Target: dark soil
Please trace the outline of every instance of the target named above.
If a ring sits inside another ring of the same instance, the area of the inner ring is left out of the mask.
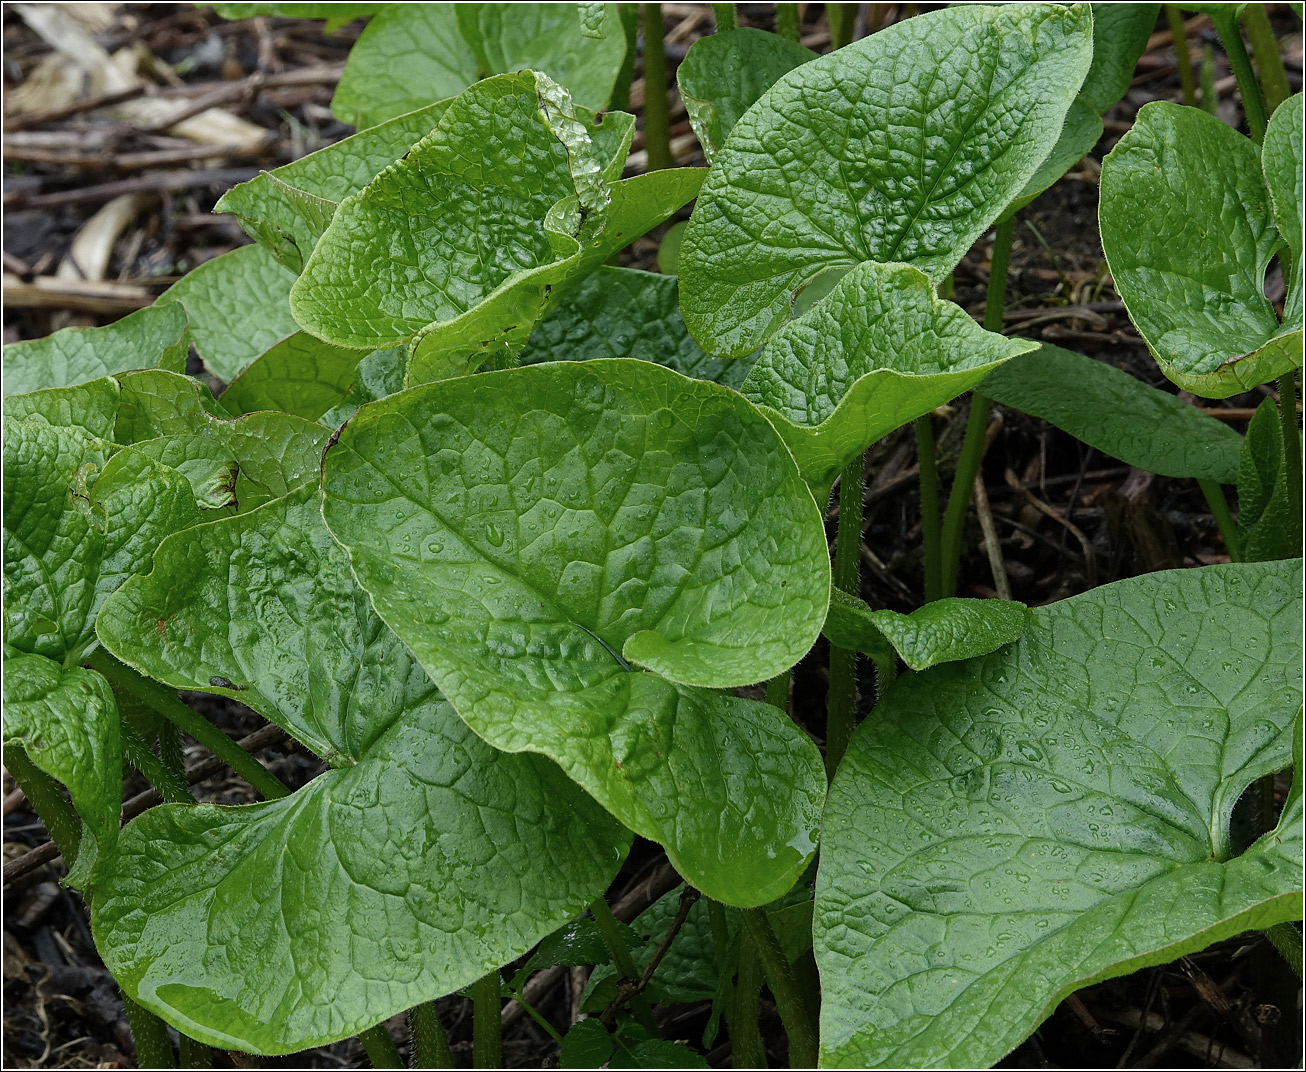
[[[71,324],[104,323],[146,304],[192,267],[249,240],[230,217],[209,214],[227,187],[351,133],[327,109],[339,69],[362,24],[324,36],[321,22],[268,18],[226,24],[208,9],[163,3],[86,5],[109,13],[91,37],[111,52],[131,46],[155,58],[159,94],[180,102],[225,87],[232,92],[218,106],[267,131],[265,143],[238,156],[195,146],[95,112],[42,116],[18,111],[19,92],[41,77],[50,48],[9,4],[3,10],[5,113],[4,342],[37,337]],[[1034,606],[1139,572],[1228,561],[1218,530],[1195,483],[1134,471],[1034,419],[995,406],[983,474],[1014,598]],[[1062,1004],[1002,1067],[1201,1068],[1301,1067],[1300,984],[1259,935],[1248,934],[1176,962],[1085,989]],[[117,987],[96,954],[81,896],[59,885],[63,863],[44,849],[47,833],[6,774],[4,785],[4,1068],[133,1067],[134,1050]],[[1147,100],[1179,98],[1175,59],[1163,17],[1127,98],[1108,115],[1107,133],[1092,155],[1018,216],[1005,318],[1008,331],[1085,352],[1171,391],[1134,330],[1106,275],[1096,227],[1098,163]],[[921,590],[920,509],[912,431],[905,428],[868,451],[863,597],[874,607],[914,610]],[[79,229],[111,196],[138,193],[144,198],[88,283],[57,274]],[[640,841],[609,895],[620,918],[630,918],[676,882],[656,847]],[[282,1059],[216,1053],[217,1068],[367,1067],[360,1043],[351,1040]],[[822,643],[794,671],[795,716],[821,741],[825,721],[826,651]],[[505,1064],[515,1067],[556,1065],[556,1045],[519,1009],[506,1013]],[[694,39],[713,28],[706,4],[663,4],[671,72]],[[298,786],[321,772],[317,759],[278,733],[259,755],[286,783]],[[981,317],[992,242],[989,234],[955,272],[955,300]],[[994,580],[973,512],[961,568],[961,595],[994,596]],[[562,1028],[572,1017],[572,978],[558,971],[531,984],[538,1009]],[[232,736],[243,737],[266,725],[260,717],[230,701],[194,695],[192,703]],[[1189,22],[1195,52],[1212,46],[1224,117],[1238,121],[1232,80],[1210,23],[1201,15]],[[1270,5],[1294,92],[1302,87],[1302,23],[1282,5]],[[961,400],[935,413],[943,480],[948,482],[966,421],[966,401]],[[464,998],[443,999],[441,1012],[460,1064],[470,1064],[470,1011]],[[701,1039],[707,1007],[678,1006],[660,1010],[664,1038]],[[255,799],[246,783],[229,774],[207,778],[194,787],[201,800],[237,804]],[[857,36],[937,5],[865,3]],[[683,107],[673,98],[672,137],[678,163],[701,163]],[[1207,406],[1240,430],[1269,387]],[[804,44],[824,52],[830,40],[820,4],[802,5]],[[654,270],[661,228],[623,254],[631,265]],[[763,1022],[772,1065],[786,1064],[784,1036],[772,1011]],[[741,24],[771,29],[774,5],[742,4]],[[730,1066],[727,1043],[706,1054],[713,1066]],[[407,1030],[398,1016],[387,1025],[406,1050]],[[644,85],[637,69],[631,104],[640,111]],[[875,682],[864,668],[863,705],[870,706]],[[187,764],[201,765],[208,753],[191,742]],[[125,800],[149,789],[133,774]],[[1282,300],[1282,280],[1270,279],[1267,293]]]

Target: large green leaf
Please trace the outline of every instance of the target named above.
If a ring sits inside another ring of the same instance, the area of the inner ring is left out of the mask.
[[[836,645],[865,653],[878,661],[896,655],[915,671],[941,663],[964,660],[989,653],[1018,639],[1025,628],[1027,609],[1023,604],[1009,600],[950,598],[936,600],[907,615],[886,609],[873,610],[859,599],[835,588],[823,632]]]
[[[1104,362],[1045,343],[1035,351],[1019,356],[990,373],[983,382],[982,391],[993,400],[1051,423],[1098,450],[1138,468],[1167,476],[1206,479],[1228,484],[1236,482],[1242,438],[1227,425],[1206,415],[1168,392],[1159,390]]]
[[[157,303],[181,302],[189,316],[191,340],[210,372],[228,382],[274,344],[294,333],[299,328],[290,312],[288,300],[294,277],[263,245],[242,246],[205,263],[183,277],[160,296]]]
[[[507,5],[500,3],[470,3],[455,5],[458,27],[485,73],[502,73],[530,69],[542,72],[567,89],[577,105],[596,112],[608,107],[615,83],[626,56],[626,43],[623,33],[609,33],[599,39],[583,33],[574,4]],[[607,26],[619,26],[615,4],[604,4]]]
[[[1302,834],[1299,810],[1240,857],[1229,859],[1230,809],[1249,783],[1292,762],[1293,724],[1301,704],[1301,567],[1299,563],[1239,564],[1154,574],[1117,583],[1032,612],[1016,645],[979,659],[941,666],[900,681],[856,732],[832,786],[825,819],[815,921],[816,952],[822,975],[822,1064],[835,1067],[988,1067],[1014,1047],[1071,991],[1095,981],[1175,958],[1233,934],[1301,917]]]
[[[774,335],[740,389],[769,415],[795,456],[806,481],[820,493],[827,493],[839,471],[877,439],[972,388],[1000,363],[1037,345],[984,331],[958,306],[939,300],[928,277],[912,267],[865,262],[848,273],[822,301]]]
[[[331,104],[332,110],[341,120],[365,129],[460,93],[478,79],[475,56],[458,31],[454,10],[451,5],[431,3],[385,4],[352,47]]]
[[[82,833],[75,862],[65,881],[77,888],[84,888],[101,851],[112,846],[118,832],[122,785],[118,713],[110,685],[98,674],[77,666],[65,667],[42,655],[5,656],[3,667],[4,737],[6,747],[20,746],[36,766],[68,787],[72,802],[82,821]]]
[[[1302,357],[1301,322],[1280,324],[1264,293],[1265,268],[1283,241],[1275,227],[1255,144],[1212,115],[1196,109],[1155,101],[1141,110],[1135,123],[1103,162],[1099,216],[1103,248],[1117,289],[1130,316],[1166,376],[1182,388],[1214,399],[1244,392],[1301,364]]]
[[[1262,168],[1277,229],[1289,246],[1291,261],[1285,263],[1291,287],[1285,306],[1284,323],[1301,327],[1303,315],[1303,231],[1302,208],[1306,195],[1303,189],[1303,96],[1299,93],[1280,104],[1268,124],[1262,151]]]
[[[183,373],[188,349],[187,320],[185,310],[179,306],[151,306],[137,311],[109,325],[89,328],[65,328],[44,338],[7,345],[3,351],[3,392],[5,396],[52,388],[60,388],[82,383],[114,373],[155,366]]]
[[[1293,511],[1284,464],[1283,440],[1277,408],[1273,400],[1266,398],[1256,410],[1243,441],[1237,482],[1239,511],[1237,523],[1242,536],[1241,558],[1246,561],[1263,561],[1300,556],[1302,551],[1302,520],[1299,511]]]
[[[753,28],[743,28],[702,37],[692,45],[677,70],[677,82],[692,125],[710,163],[738,120],[781,76],[817,57],[817,53],[776,34]]]
[[[342,402],[353,385],[357,368],[364,355],[362,351],[333,346],[303,332],[298,332],[274,346],[250,365],[233,381],[221,396],[222,406],[234,415],[261,410],[276,410],[313,420]]]
[[[1003,212],[1048,155],[1090,64],[1092,45],[1089,5],[1020,4],[995,7],[960,5],[907,20],[792,71],[781,79],[739,120],[716,158],[686,232],[681,254],[682,305],[690,331],[707,352],[737,357],[752,351],[787,320],[794,295],[825,270],[852,267],[865,260],[907,262],[937,279],[954,267],[978,236]]]
[[[792,885],[810,855],[823,789],[816,748],[777,708],[692,686],[726,687],[770,677],[802,657],[816,637],[828,603],[829,568],[821,517],[780,440],[760,414],[734,392],[640,361],[600,361],[540,365],[418,387],[360,410],[326,454],[324,514],[383,618],[397,631],[466,721],[496,748],[547,754],[630,828],[663,844],[686,878],[714,897],[731,903],[764,904]]]
[[[4,511],[5,644],[15,650],[42,655],[72,665],[93,641],[93,622],[104,600],[130,574],[145,567],[162,537],[199,520],[189,484],[181,474],[129,449],[109,456],[114,447],[77,429],[5,416]]]
[[[679,309],[677,277],[603,265],[565,293],[553,310],[536,324],[519,358],[522,364],[561,360],[586,360],[609,357],[627,357],[656,362],[692,378],[710,380],[738,389],[753,364],[752,359],[723,360],[706,356],[687,332]]]
[[[288,1053],[350,1036],[413,1005],[452,992],[519,955],[599,895],[619,869],[629,837],[544,758],[497,753],[471,733],[429,687],[425,698],[406,697],[404,709],[354,767],[325,773],[286,799],[236,808],[167,806],[150,810],[122,831],[113,866],[93,905],[92,923],[107,963],[128,994],[193,1037],[213,1045],[269,1053]]]
[[[299,272],[343,199],[363,188],[384,168],[400,158],[408,148],[433,130],[447,107],[447,101],[439,101],[370,128],[232,188],[216,203],[214,211],[235,213],[247,233],[266,246],[290,271]]]

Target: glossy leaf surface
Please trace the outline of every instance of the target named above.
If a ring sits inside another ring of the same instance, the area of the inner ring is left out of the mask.
[[[867,262],[850,271],[820,303],[776,333],[752,369],[740,390],[767,412],[794,455],[811,487],[827,491],[840,470],[874,441],[973,387],[999,363],[1036,345],[984,331],[960,307],[936,298],[931,281],[916,268]]]
[[[790,887],[810,853],[823,788],[816,749],[777,709],[692,686],[724,687],[767,678],[801,658],[816,636],[828,601],[829,567],[820,515],[772,427],[738,395],[643,361],[594,361],[533,366],[415,388],[360,411],[327,454],[324,513],[383,618],[397,631],[466,721],[493,746],[548,754],[630,828],[665,845],[685,877],[714,897],[734,903],[763,904]]]
[[[1212,418],[1168,392],[1156,389],[1107,363],[1045,343],[1036,350],[1016,357],[984,378],[981,390],[995,401],[1048,422],[1098,450],[1138,468],[1166,476],[1206,479],[1228,484],[1236,482],[1242,438],[1225,423]]]
[[[737,121],[781,76],[815,58],[818,54],[779,35],[749,27],[701,37],[693,43],[677,71],[677,82],[694,130],[710,163]]]
[[[188,350],[187,317],[181,306],[151,306],[137,311],[111,324],[101,327],[73,327],[63,329],[43,338],[6,345],[3,351],[3,392],[5,396],[79,384],[111,374],[140,368],[159,367],[183,373]]]
[[[189,316],[191,340],[210,372],[228,382],[270,347],[298,330],[287,301],[295,276],[275,260],[267,249],[259,245],[242,246],[195,268],[160,296],[158,303],[181,302]]]
[[[628,357],[660,363],[690,378],[709,380],[738,389],[753,364],[752,358],[725,360],[706,356],[689,334],[680,312],[676,276],[603,265],[565,293],[552,310],[536,324],[519,358],[522,364],[561,360],[579,361],[613,357]]]
[[[42,655],[17,655],[4,658],[4,737],[6,746],[20,745],[35,765],[68,788],[75,809],[82,820],[82,833],[75,864],[68,873],[67,884],[84,889],[102,849],[110,848],[117,836],[122,788],[118,712],[109,683],[97,673],[76,666],[66,667]]]
[[[1256,145],[1215,117],[1196,109],[1159,102],[1144,106],[1135,123],[1103,162],[1099,216],[1103,247],[1117,289],[1131,317],[1165,375],[1183,389],[1216,399],[1248,390],[1302,363],[1301,321],[1280,324],[1264,293],[1265,267],[1282,242],[1274,224]]]
[[[786,321],[793,296],[822,272],[870,260],[907,262],[937,280],[954,267],[973,242],[1005,209],[1047,157],[1092,59],[1091,19],[1087,5],[1023,4],[998,7],[958,6],[912,18],[802,66],[781,78],[736,124],[713,166],[686,232],[681,258],[682,307],[690,330],[707,352],[736,357],[752,351]]]
[[[978,659],[939,667],[899,681],[856,732],[833,784],[826,813],[815,917],[816,952],[823,980],[822,1063],[829,1066],[988,1067],[1018,1044],[1067,994],[1089,983],[1173,958],[1242,931],[1300,917],[1302,846],[1299,807],[1241,857],[1229,859],[1228,826],[1232,805],[1249,783],[1292,762],[1293,722],[1301,705],[1301,562],[1170,571],[1127,580],[1030,612],[1024,635],[1013,646]]]

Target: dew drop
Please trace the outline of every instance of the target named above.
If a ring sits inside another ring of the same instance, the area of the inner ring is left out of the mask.
[[[485,530],[485,535],[487,542],[496,547],[502,546],[504,542],[504,536],[503,532],[498,526],[493,523],[487,523]]]

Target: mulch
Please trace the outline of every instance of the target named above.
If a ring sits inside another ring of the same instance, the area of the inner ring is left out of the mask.
[[[41,104],[34,87],[49,75],[51,48],[11,4],[3,8],[4,149],[3,340],[34,339],[64,326],[105,323],[145,305],[194,266],[249,241],[231,217],[211,215],[214,202],[230,186],[352,133],[329,113],[330,96],[361,23],[324,35],[322,22],[271,18],[226,23],[207,8],[159,3],[80,5],[105,15],[89,36],[107,52],[136,54],[144,83],[107,92],[83,85]],[[1031,606],[1049,603],[1124,576],[1229,560],[1197,484],[1135,471],[1040,422],[995,405],[982,473],[1012,595]],[[1301,984],[1259,935],[1244,935],[1192,956],[1085,989],[1067,1000],[1001,1067],[1244,1068],[1300,1065]],[[6,1068],[133,1068],[134,1051],[116,985],[96,954],[82,898],[59,884],[63,869],[42,826],[6,773],[3,788],[4,853],[3,1064]],[[1004,321],[1009,332],[1079,350],[1171,391],[1129,321],[1105,271],[1095,223],[1100,160],[1150,99],[1178,99],[1177,67],[1170,35],[1162,18],[1124,101],[1108,114],[1106,134],[1092,154],[1018,217]],[[914,610],[921,590],[920,508],[912,431],[907,427],[868,451],[863,597],[874,607]],[[283,780],[298,786],[322,771],[317,760],[244,707],[212,696],[186,698],[227,732],[248,742]],[[629,919],[676,882],[655,846],[640,841],[610,894],[619,918]],[[281,1059],[216,1052],[216,1068],[368,1067],[361,1046],[353,1039]],[[556,1064],[556,1046],[518,1007],[508,1006],[504,1056],[510,1068]],[[824,722],[827,654],[820,644],[795,670],[795,711],[818,738]],[[227,804],[253,800],[250,789],[191,742],[186,755],[200,799]],[[713,30],[707,4],[663,4],[668,61],[674,67],[697,37]],[[171,124],[216,106],[242,122],[239,141],[202,145],[169,134]],[[955,272],[955,300],[979,319],[987,283],[992,236],[979,242]],[[555,969],[536,977],[528,994],[562,1028],[574,1017],[572,972]],[[961,595],[993,597],[995,582],[973,513],[961,567]],[[1232,79],[1209,20],[1199,14],[1187,22],[1194,52],[1213,47],[1223,116],[1237,122]],[[1282,4],[1270,6],[1294,92],[1302,82],[1302,23]],[[935,412],[945,488],[967,423],[964,399]],[[459,1062],[470,1063],[470,1013],[464,998],[443,999],[441,1010]],[[1218,402],[1197,402],[1242,432],[1255,406],[1274,390],[1265,388]],[[73,244],[89,220],[117,198],[125,219],[100,247]],[[678,163],[703,163],[682,104],[673,96],[671,143]],[[857,36],[938,5],[863,4]],[[665,1037],[701,1038],[708,1009],[687,1005],[664,1013]],[[803,5],[803,44],[824,52],[830,39],[821,5]],[[149,98],[169,103],[164,119],[149,121],[104,110]],[[624,253],[624,263],[653,270],[660,228]],[[772,1065],[785,1065],[783,1033],[766,1004],[764,1030]],[[741,4],[740,24],[772,28],[773,4]],[[135,774],[124,788],[131,813],[158,801]],[[712,1066],[729,1067],[726,1044],[707,1054]],[[637,68],[631,107],[640,112],[644,84]],[[642,131],[633,146],[632,170],[643,167]],[[868,707],[875,687],[866,667],[861,702]],[[1282,280],[1268,280],[1268,294],[1282,299]],[[388,1025],[406,1043],[402,1016]]]

